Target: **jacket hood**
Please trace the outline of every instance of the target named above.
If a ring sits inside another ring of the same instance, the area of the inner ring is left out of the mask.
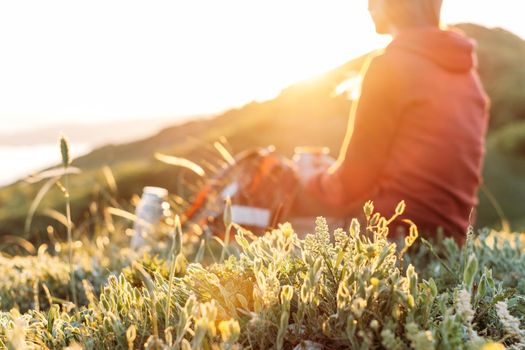
[[[467,72],[477,65],[476,58],[474,53],[475,41],[468,38],[458,32],[450,30],[443,30],[433,27],[431,28],[423,28],[411,29],[403,31],[396,36],[387,49],[399,49],[412,52],[424,57],[432,61],[447,70],[455,72]]]

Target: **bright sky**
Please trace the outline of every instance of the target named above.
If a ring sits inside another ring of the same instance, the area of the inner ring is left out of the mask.
[[[94,0],[86,1],[66,0],[0,1],[0,132],[66,121],[92,121],[190,115],[216,112],[257,99],[271,98],[289,84],[327,70],[345,62],[355,56],[387,43],[389,38],[376,36],[366,8],[367,0],[214,0],[132,1]],[[523,3],[519,0],[445,0],[444,22],[470,21],[509,29],[525,37],[525,25],[521,18]]]

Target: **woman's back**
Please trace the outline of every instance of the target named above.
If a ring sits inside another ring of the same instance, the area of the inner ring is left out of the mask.
[[[383,53],[372,59],[364,77],[361,96],[353,111],[339,161],[330,171],[311,181],[311,189],[326,201],[338,207],[347,207],[349,215],[365,201],[372,198],[378,211],[386,215],[391,214],[399,201],[405,200],[407,205],[405,217],[414,221],[420,229],[434,231],[441,225],[449,235],[463,236],[468,225],[471,212],[477,203],[477,190],[479,186],[488,116],[487,109],[488,100],[475,69],[474,44],[460,34],[435,27],[419,27],[401,32]]]
[[[464,233],[472,210],[477,204],[476,192],[479,186],[488,116],[487,111],[487,98],[476,74],[472,43],[461,35],[451,31],[443,31],[436,28],[420,28],[400,33],[389,46],[381,57],[376,58],[376,64],[385,65],[384,83],[391,89],[392,109],[389,114],[394,118],[397,130],[392,142],[390,155],[386,160],[383,174],[379,179],[375,200],[377,208],[385,212],[391,211],[399,200],[404,199],[407,203],[406,216],[412,219],[422,228],[434,229],[442,225],[448,233],[455,234]]]

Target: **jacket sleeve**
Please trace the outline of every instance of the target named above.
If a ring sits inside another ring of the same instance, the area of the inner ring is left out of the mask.
[[[360,98],[353,106],[351,111],[346,135],[337,161],[329,170],[314,177],[308,182],[308,189],[323,202],[336,207],[358,205],[367,200],[372,199],[376,185],[383,174],[383,169],[389,157],[393,140],[397,131],[398,121],[395,105],[396,100],[393,73],[384,56],[377,56],[370,60],[363,79]]]

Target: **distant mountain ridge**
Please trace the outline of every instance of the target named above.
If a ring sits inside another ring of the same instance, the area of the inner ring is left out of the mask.
[[[27,129],[0,133],[0,146],[27,146],[37,144],[56,143],[58,134],[62,132],[76,142],[89,144],[93,146],[98,146],[109,143],[121,143],[146,137],[174,123],[178,118],[151,118],[126,121],[126,128],[122,128],[123,121],[119,121],[78,123],[57,123],[53,125],[37,127],[33,129],[25,130]],[[179,124],[185,121],[197,117],[180,117]]]

